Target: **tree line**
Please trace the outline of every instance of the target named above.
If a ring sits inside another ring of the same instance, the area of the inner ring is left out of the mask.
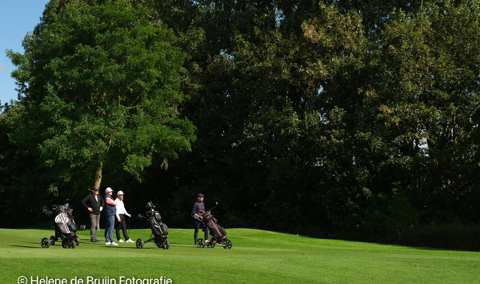
[[[138,0],[98,1],[51,0],[47,5],[41,23],[24,39],[25,54],[7,52],[18,69],[11,74],[18,81],[19,101],[4,106],[0,122],[0,213],[4,225],[32,225],[42,218],[37,213],[51,203],[68,201],[76,205],[80,219],[83,213],[79,201],[94,184],[126,192],[126,205],[140,212],[146,202],[152,200],[159,204],[165,221],[176,227],[189,227],[189,212],[198,192],[205,194],[207,207],[216,200],[222,205],[216,208],[225,226],[262,228],[316,236],[401,243],[411,231],[436,224],[478,225],[480,190],[477,177],[480,163],[479,146],[480,2],[471,0],[419,1],[396,0],[264,1],[223,0],[219,1]]]

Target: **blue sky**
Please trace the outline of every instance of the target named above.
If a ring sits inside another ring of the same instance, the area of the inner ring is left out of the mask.
[[[10,0],[4,1],[2,0],[0,6],[0,100],[2,105],[12,99],[17,100],[17,96],[15,81],[9,74],[16,68],[11,63],[10,59],[6,57],[5,50],[10,49],[16,52],[24,53],[22,42],[27,32],[32,32],[35,27],[39,22],[46,5],[50,0]]]

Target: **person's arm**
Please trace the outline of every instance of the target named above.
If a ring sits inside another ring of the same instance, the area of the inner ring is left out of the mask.
[[[104,199],[100,197],[99,196],[100,204],[100,211],[102,211],[104,206]]]
[[[115,201],[115,202],[117,205],[116,215],[118,222],[121,222],[121,219],[119,213],[120,215],[120,211],[119,209],[121,206],[120,202],[121,200],[117,198]]]
[[[194,214],[198,214],[198,211],[200,211],[198,207],[198,202],[195,202],[195,204],[193,204],[193,212]]]
[[[124,205],[124,209],[125,215],[128,215],[126,216],[131,217],[131,215],[126,211],[125,204]]]
[[[200,216],[199,216],[197,212],[201,211],[199,209],[199,204],[196,202],[194,205],[193,209],[192,216],[199,221],[202,221],[200,220],[204,217]]]
[[[86,196],[82,201],[82,204],[88,209],[86,210],[93,211],[93,209],[85,203],[88,201],[89,197],[91,196],[90,195]]]
[[[117,205],[115,201],[110,197],[111,198],[106,198],[106,202],[111,205],[114,206],[116,206]]]

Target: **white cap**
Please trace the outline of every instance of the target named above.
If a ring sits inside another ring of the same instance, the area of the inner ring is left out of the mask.
[[[113,190],[109,187],[107,187],[105,191],[106,193],[111,192],[113,192]]]
[[[117,196],[122,195],[124,195],[123,190],[122,192],[121,190],[117,192]]]

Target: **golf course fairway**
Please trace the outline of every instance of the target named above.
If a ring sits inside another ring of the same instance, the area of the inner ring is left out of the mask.
[[[41,239],[55,234],[53,230],[31,229],[0,229],[0,261],[2,269],[0,276],[0,284],[55,284],[59,283],[80,284],[196,283],[423,283],[480,283],[480,252],[457,251],[367,243],[326,239],[319,239],[283,233],[251,229],[227,229],[228,237],[233,243],[232,249],[216,248],[196,248],[193,243],[193,229],[170,229],[168,237],[170,244],[170,249],[160,249],[153,243],[146,243],[143,249],[136,248],[135,243],[121,243],[117,246],[107,246],[104,242],[90,243],[88,230],[77,231],[80,241],[79,247],[63,249],[60,242],[48,248],[41,248]],[[149,229],[129,230],[129,235],[134,241],[140,238],[147,241],[151,233]],[[101,241],[104,231],[100,230],[98,234]]]

